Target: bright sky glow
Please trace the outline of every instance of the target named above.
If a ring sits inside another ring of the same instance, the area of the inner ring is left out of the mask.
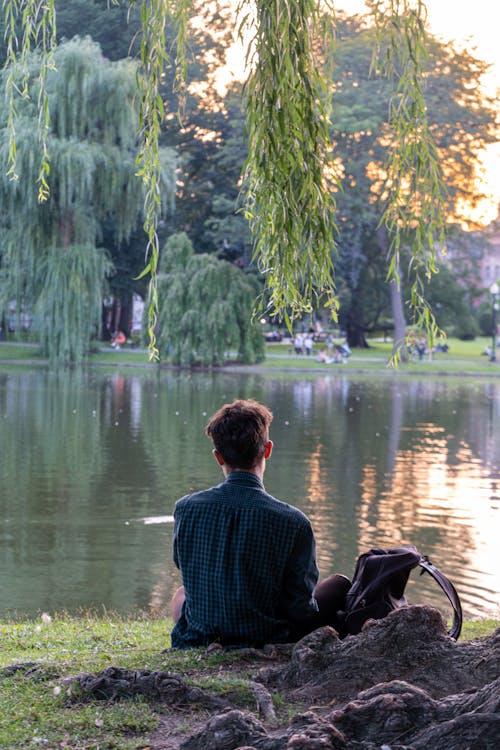
[[[425,0],[428,13],[429,26],[432,33],[446,42],[452,41],[474,52],[477,58],[490,63],[492,67],[485,84],[493,95],[500,87],[500,47],[499,38],[500,16],[500,4],[489,0]],[[491,196],[473,217],[488,223],[496,218],[500,201],[500,143],[488,148],[484,161],[484,183],[483,190]],[[336,7],[350,13],[364,14],[368,11],[364,0],[339,0]]]
[[[454,41],[458,47],[465,47],[473,52],[476,57],[491,64],[491,70],[484,82],[488,92],[494,95],[500,88],[500,44],[499,39],[500,17],[500,4],[489,0],[426,0],[429,26],[432,33],[445,42]],[[489,147],[485,153],[483,164],[483,182],[479,187],[488,197],[478,208],[471,218],[485,225],[497,218],[500,202],[500,143]],[[232,47],[227,51],[225,68],[218,73],[217,87],[222,94],[228,82],[236,78],[242,80],[246,77],[244,66],[244,54],[241,46],[236,40]],[[364,14],[368,12],[364,0],[338,0],[335,4],[336,9],[352,14]]]

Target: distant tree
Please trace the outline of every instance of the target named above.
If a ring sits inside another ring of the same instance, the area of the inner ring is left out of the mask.
[[[365,334],[376,327],[377,319],[391,317],[396,325],[396,339],[404,336],[406,324],[402,300],[409,297],[408,267],[413,265],[410,231],[401,235],[401,294],[393,283],[389,297],[386,279],[391,254],[389,233],[379,223],[389,200],[387,166],[388,154],[398,136],[392,130],[389,117],[392,89],[388,81],[370,74],[375,30],[367,26],[361,18],[338,17],[336,41],[332,138],[336,145],[336,154],[345,189],[337,193],[339,236],[339,259],[336,265],[341,299],[340,319],[352,347],[366,345]],[[466,52],[459,52],[429,36],[427,48],[429,56],[424,84],[428,125],[434,141],[447,190],[442,207],[446,221],[455,224],[464,219],[459,210],[466,204],[472,206],[481,197],[476,187],[481,149],[498,138],[494,103],[481,89],[481,80],[488,66]],[[421,291],[427,299],[434,284],[440,285],[435,273],[430,284],[423,273]],[[434,238],[430,235],[425,241],[431,250],[439,252],[439,246],[431,247]],[[415,222],[419,216],[415,209]]]
[[[260,287],[257,280],[232,264],[208,254],[195,254],[192,244],[185,233],[178,233],[169,238],[161,254],[158,290],[159,309],[157,341],[161,357],[169,357],[174,364],[190,365],[197,361],[205,365],[222,365],[229,350],[235,350],[239,360],[249,363],[264,359],[264,338],[256,322],[252,320],[252,309]]]
[[[0,197],[2,208],[0,227],[3,250],[1,261],[3,301],[17,300],[19,309],[27,302],[34,311],[42,345],[52,364],[79,359],[86,353],[90,339],[99,331],[101,302],[106,280],[112,272],[108,251],[102,246],[104,226],[111,221],[115,242],[125,242],[142,216],[144,193],[142,183],[134,177],[138,114],[135,95],[137,68],[132,61],[112,63],[103,59],[99,46],[86,39],[63,43],[55,52],[56,71],[48,71],[46,86],[51,119],[50,142],[50,173],[46,174],[51,191],[46,202],[39,203],[36,185],[39,171],[36,100],[39,59],[34,54],[30,62],[28,89],[33,96],[19,101],[17,124],[17,167],[20,179],[11,181],[3,171],[0,177]],[[172,152],[163,152],[163,211],[172,203],[174,192],[174,162]],[[0,159],[6,164],[9,147],[5,113],[0,121]],[[1,94],[6,83],[3,75]]]
[[[136,6],[127,7],[124,3],[114,4],[107,0],[56,0],[57,28],[57,42],[68,41],[77,36],[81,37],[88,36],[101,47],[102,54],[110,60],[115,61],[128,57],[134,57],[139,49],[137,40],[141,29],[141,22],[140,9]]]

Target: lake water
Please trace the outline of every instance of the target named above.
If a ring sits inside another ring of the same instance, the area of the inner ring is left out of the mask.
[[[452,579],[460,592],[466,617],[500,616],[500,439],[500,383],[482,380],[414,379],[399,375],[356,379],[334,372],[324,375],[198,374],[130,370],[106,374],[97,369],[53,375],[44,370],[24,370],[0,372],[0,615],[114,610],[120,613],[165,612],[180,578],[171,561],[172,516],[175,499],[188,492],[218,483],[222,478],[203,430],[208,417],[223,403],[238,397],[260,399],[275,412],[271,432],[275,447],[264,478],[268,492],[301,508],[311,519],[318,542],[318,561],[322,577],[336,570],[351,575],[356,556],[373,546],[389,547],[412,542]],[[406,591],[413,602],[430,601],[448,613],[443,596],[432,580],[413,573]]]

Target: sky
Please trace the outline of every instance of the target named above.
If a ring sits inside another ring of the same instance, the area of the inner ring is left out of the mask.
[[[500,89],[500,3],[496,0],[425,0],[428,13],[428,19],[431,32],[445,42],[452,41],[473,51],[476,57],[491,64],[491,70],[485,83],[490,94]],[[484,190],[490,197],[483,205],[477,218],[482,220],[486,223],[496,218],[500,201],[500,143],[488,149],[484,159],[485,181]],[[364,13],[367,9],[363,0],[339,0],[335,4],[337,8],[342,9],[350,13]]]

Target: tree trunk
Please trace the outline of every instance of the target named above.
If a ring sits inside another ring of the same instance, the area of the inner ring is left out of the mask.
[[[406,325],[400,284],[394,280],[389,283],[390,288],[391,304],[394,323],[394,333],[393,356],[399,352],[403,362],[408,361],[408,357],[406,343]]]
[[[402,361],[404,362],[408,361],[408,355],[406,345],[406,324],[400,282],[392,280],[389,283],[392,313],[394,324],[393,356],[399,353]],[[388,233],[385,225],[380,225],[377,231],[377,235],[380,247],[386,258],[390,257],[390,250]],[[399,261],[396,265],[396,271],[399,279]]]
[[[353,322],[349,322],[346,326],[346,336],[347,342],[351,348],[369,348],[363,328],[359,325]]]

